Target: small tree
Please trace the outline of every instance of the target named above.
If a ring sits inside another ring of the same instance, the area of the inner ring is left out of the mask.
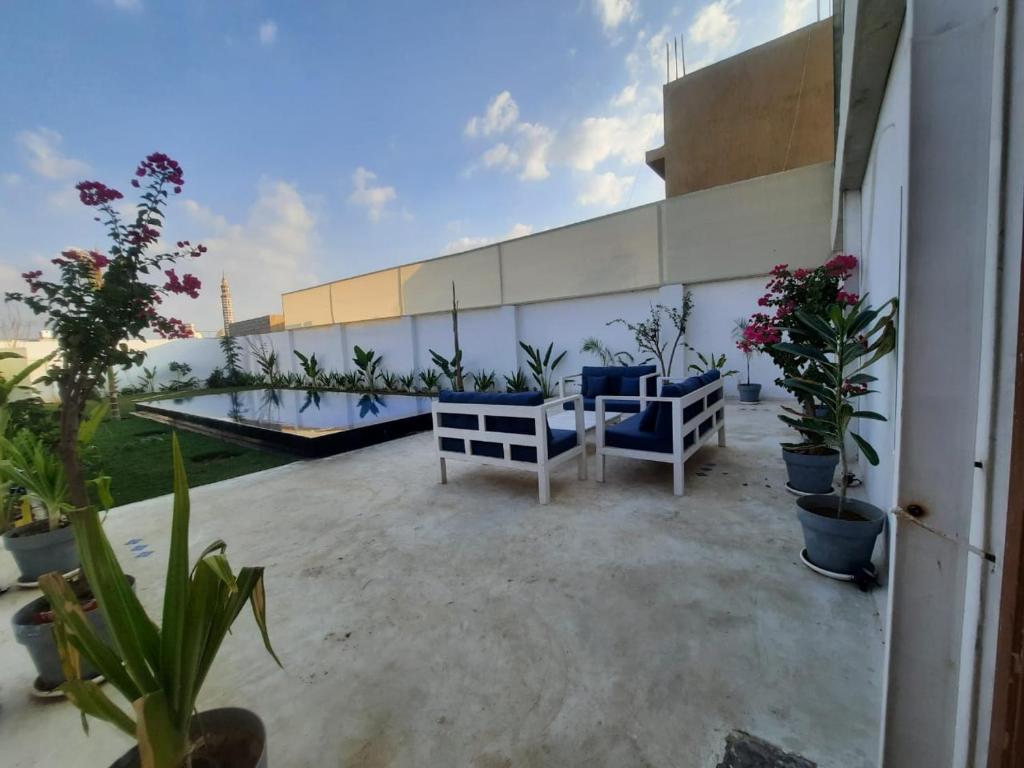
[[[133,219],[129,220],[113,204],[124,197],[121,192],[94,180],[76,184],[82,204],[97,210],[110,241],[107,251],[66,250],[52,261],[60,273],[52,280],[44,280],[39,269],[24,273],[30,293],[10,292],[6,299],[22,303],[38,315],[43,315],[58,342],[60,352],[49,369],[48,377],[56,383],[61,402],[59,452],[66,474],[72,506],[83,507],[88,503],[86,483],[78,449],[78,434],[87,400],[105,380],[107,369],[141,364],[145,352],[128,349],[128,339],[141,339],[148,329],[165,338],[186,338],[193,334],[182,320],[161,315],[158,309],[164,295],[177,293],[197,298],[201,284],[193,274],[178,275],[173,265],[182,259],[199,257],[207,248],[180,240],[174,250],[156,250],[164,223],[164,210],[170,195],[180,193],[185,180],[180,164],[163,153],[151,153],[138,166],[131,184],[136,189],[145,185]],[[164,275],[165,283],[150,282],[152,275]]]
[[[630,323],[621,318],[610,321],[606,325],[621,324],[633,333],[636,345],[642,353],[650,353],[658,361],[662,376],[670,375],[676,351],[682,345],[687,323],[693,307],[692,294],[685,290],[680,307],[668,307],[662,304],[652,305],[647,319],[636,323]],[[666,317],[672,330],[665,329],[670,336],[663,336],[663,321]]]
[[[455,282],[452,281],[452,307],[451,314],[453,330],[453,344],[454,352],[453,357],[449,360],[432,349],[428,349],[432,358],[432,362],[440,368],[442,372],[449,380],[454,391],[461,392],[465,390],[464,374],[462,362],[462,351],[459,341],[458,316],[458,305],[456,297]]]

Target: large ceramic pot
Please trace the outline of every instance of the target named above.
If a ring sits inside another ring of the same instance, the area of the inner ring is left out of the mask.
[[[65,681],[59,654],[53,634],[53,619],[47,599],[41,596],[27,604],[17,611],[12,618],[13,633],[17,642],[26,648],[36,668],[37,674],[35,689],[37,693],[44,694],[53,691]],[[91,624],[106,642],[111,642],[103,615],[89,594],[84,594],[81,603]],[[88,680],[99,674],[83,656],[82,661],[82,677]],[[134,585],[134,577],[126,576],[130,584]]]
[[[221,708],[199,713],[192,721],[191,734],[194,740],[202,735],[204,744],[192,757],[193,768],[268,768],[265,727],[259,717],[251,711],[240,708]],[[142,766],[136,746],[112,764],[110,768],[136,768]]]
[[[800,493],[817,494],[826,494],[832,492],[832,483],[839,460],[839,452],[831,449],[825,454],[810,454],[783,448],[783,457],[786,464],[788,476],[788,484],[791,489]]]
[[[757,383],[740,383],[738,386],[739,399],[741,403],[757,403],[760,399],[761,384]]]
[[[36,582],[41,575],[52,571],[67,573],[79,568],[80,562],[72,526],[68,524],[51,532],[46,521],[40,521],[21,528],[11,528],[3,534],[4,546],[10,551],[21,573],[20,582],[30,584]]]
[[[798,515],[803,531],[807,557],[813,565],[835,574],[853,575],[869,566],[876,539],[883,529],[885,513],[879,508],[860,500],[846,499],[843,503],[843,513],[839,514],[839,497],[835,495],[810,495],[798,499]]]

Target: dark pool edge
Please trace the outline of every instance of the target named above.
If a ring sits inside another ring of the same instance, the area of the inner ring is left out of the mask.
[[[318,458],[355,450],[432,429],[432,418],[430,412],[368,424],[357,428],[332,432],[316,437],[306,437],[223,420],[162,409],[151,404],[135,403],[135,414],[175,427],[249,446],[307,458]]]

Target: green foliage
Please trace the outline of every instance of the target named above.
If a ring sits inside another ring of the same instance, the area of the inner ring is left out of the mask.
[[[508,392],[525,392],[531,389],[528,379],[520,367],[511,373],[504,376],[505,385]]]
[[[737,374],[738,371],[731,369],[726,371],[724,368],[727,363],[727,356],[724,354],[716,355],[711,353],[706,356],[698,351],[697,355],[700,362],[688,366],[688,370],[693,371],[696,375],[700,375],[708,371],[716,369],[720,371],[723,379]]]
[[[568,351],[563,351],[552,359],[553,349],[553,341],[542,354],[540,347],[535,348],[525,342],[519,341],[520,346],[527,354],[527,363],[534,381],[546,399],[554,395],[553,375],[555,370],[565,357]]]
[[[398,381],[400,386],[404,391],[411,392],[415,391],[418,377],[416,372],[412,370],[412,372],[398,376]]]
[[[52,353],[30,363],[7,379],[0,374],[0,407],[7,404],[15,393],[25,396],[32,397],[36,395],[36,389],[29,383],[25,383],[37,370],[51,361],[56,353]],[[22,356],[14,352],[0,352],[0,360],[7,359],[21,359]]]
[[[891,299],[878,308],[866,307],[866,296],[851,305],[833,304],[825,311],[816,314],[798,309],[788,332],[793,341],[774,344],[774,352],[798,358],[803,366],[802,376],[785,379],[785,387],[812,397],[826,406],[826,415],[822,417],[787,407],[779,419],[801,432],[807,440],[794,448],[806,450],[832,449],[839,452],[842,469],[840,488],[841,501],[846,496],[848,471],[845,437],[854,418],[886,421],[885,417],[876,412],[856,409],[853,401],[874,391],[868,387],[877,379],[864,370],[894,350],[896,343],[896,299]],[[860,434],[849,432],[866,460],[873,465],[880,463],[877,452]]]
[[[474,390],[481,392],[487,392],[495,390],[496,386],[496,371],[483,369],[469,375],[474,379]]]
[[[296,350],[294,354],[299,361],[305,378],[302,385],[309,388],[316,389],[325,386],[326,372],[320,364],[314,352],[308,356]]]
[[[441,372],[433,368],[428,368],[420,373],[420,378],[423,384],[424,389],[429,392],[436,392],[440,389],[441,379]]]
[[[382,371],[380,375],[382,385],[385,390],[390,391],[396,391],[400,389],[399,378],[397,374],[389,371]]]
[[[192,375],[192,368],[190,364],[173,361],[168,365],[168,369],[176,376],[171,381],[161,386],[161,391],[170,392],[189,390],[198,388],[199,384],[199,380]]]
[[[257,341],[247,340],[250,353],[256,362],[263,380],[267,384],[271,386],[278,386],[281,376],[278,353],[271,347],[264,343],[261,337]]]
[[[636,363],[634,356],[626,351],[614,352],[597,337],[587,337],[582,344],[580,352],[596,355],[603,366],[607,367],[617,365],[628,366],[636,364],[645,364],[650,361],[650,357],[644,359],[640,363]]]
[[[190,504],[184,464],[176,436],[173,441],[174,497],[170,547],[160,627],[145,612],[123,572],[94,508],[75,510],[70,515],[88,583],[103,612],[113,644],[108,646],[87,618],[69,584],[56,572],[42,576],[39,583],[55,614],[54,631],[67,681],[60,687],[86,719],[86,715],[109,722],[138,741],[144,764],[153,768],[180,768],[186,764],[193,747],[189,734],[197,697],[222,643],[246,603],[250,605],[266,649],[278,663],[267,630],[263,567],[245,567],[234,573],[226,557],[226,544],[220,539],[209,544],[190,569],[188,559]],[[81,679],[81,658],[85,657],[132,706],[136,719],[114,703],[96,683]]]
[[[220,338],[219,345],[224,355],[225,361],[225,369],[229,373],[239,370],[240,358],[240,350],[238,340],[232,336],[226,335]]]
[[[432,361],[449,381],[451,388],[455,391],[463,391],[464,387],[464,383],[462,369],[462,351],[460,348],[451,360],[447,359],[431,349],[429,351],[431,355]]]
[[[376,380],[382,361],[382,357],[376,354],[373,349],[364,350],[356,344],[353,349],[354,355],[353,362],[358,370],[363,384],[368,390],[373,391],[376,385]]]
[[[652,305],[648,317],[640,322],[632,323],[620,318],[611,321],[606,325],[621,324],[633,333],[635,342],[641,353],[649,353],[658,362],[662,376],[670,375],[677,350],[682,345],[687,323],[693,307],[693,300],[690,292],[685,290],[680,307],[669,307],[662,304]],[[668,335],[663,335],[663,324],[667,318],[669,328],[664,329]]]

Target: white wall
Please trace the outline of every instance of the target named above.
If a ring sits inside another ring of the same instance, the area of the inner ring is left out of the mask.
[[[738,375],[727,379],[726,394],[737,395],[736,385],[746,378],[746,358],[737,348],[733,334],[738,319],[747,319],[758,308],[756,302],[764,293],[768,277],[758,277],[698,284],[689,288],[694,300],[694,306],[688,328],[688,343],[694,348],[686,353],[684,369],[699,360],[696,353],[727,354],[727,368],[739,371]],[[762,384],[761,397],[768,399],[792,399],[789,394],[773,382],[783,374],[767,355],[755,354],[750,359],[750,382]]]
[[[901,197],[907,185],[910,98],[909,85],[910,52],[908,38],[904,33],[897,46],[861,190],[857,193],[849,193],[845,202],[847,216],[846,249],[861,259],[858,279],[860,292],[869,294],[875,306],[901,293],[900,279],[905,250],[904,246],[905,226],[901,216],[905,206]],[[880,379],[874,386],[878,393],[866,396],[861,403],[863,409],[876,411],[889,418],[887,422],[861,420],[856,429],[878,452],[880,463],[876,468],[862,460],[860,469],[865,481],[865,491],[870,502],[887,511],[896,504],[894,470],[897,463],[898,403],[898,374],[901,348],[892,353],[869,371]]]

